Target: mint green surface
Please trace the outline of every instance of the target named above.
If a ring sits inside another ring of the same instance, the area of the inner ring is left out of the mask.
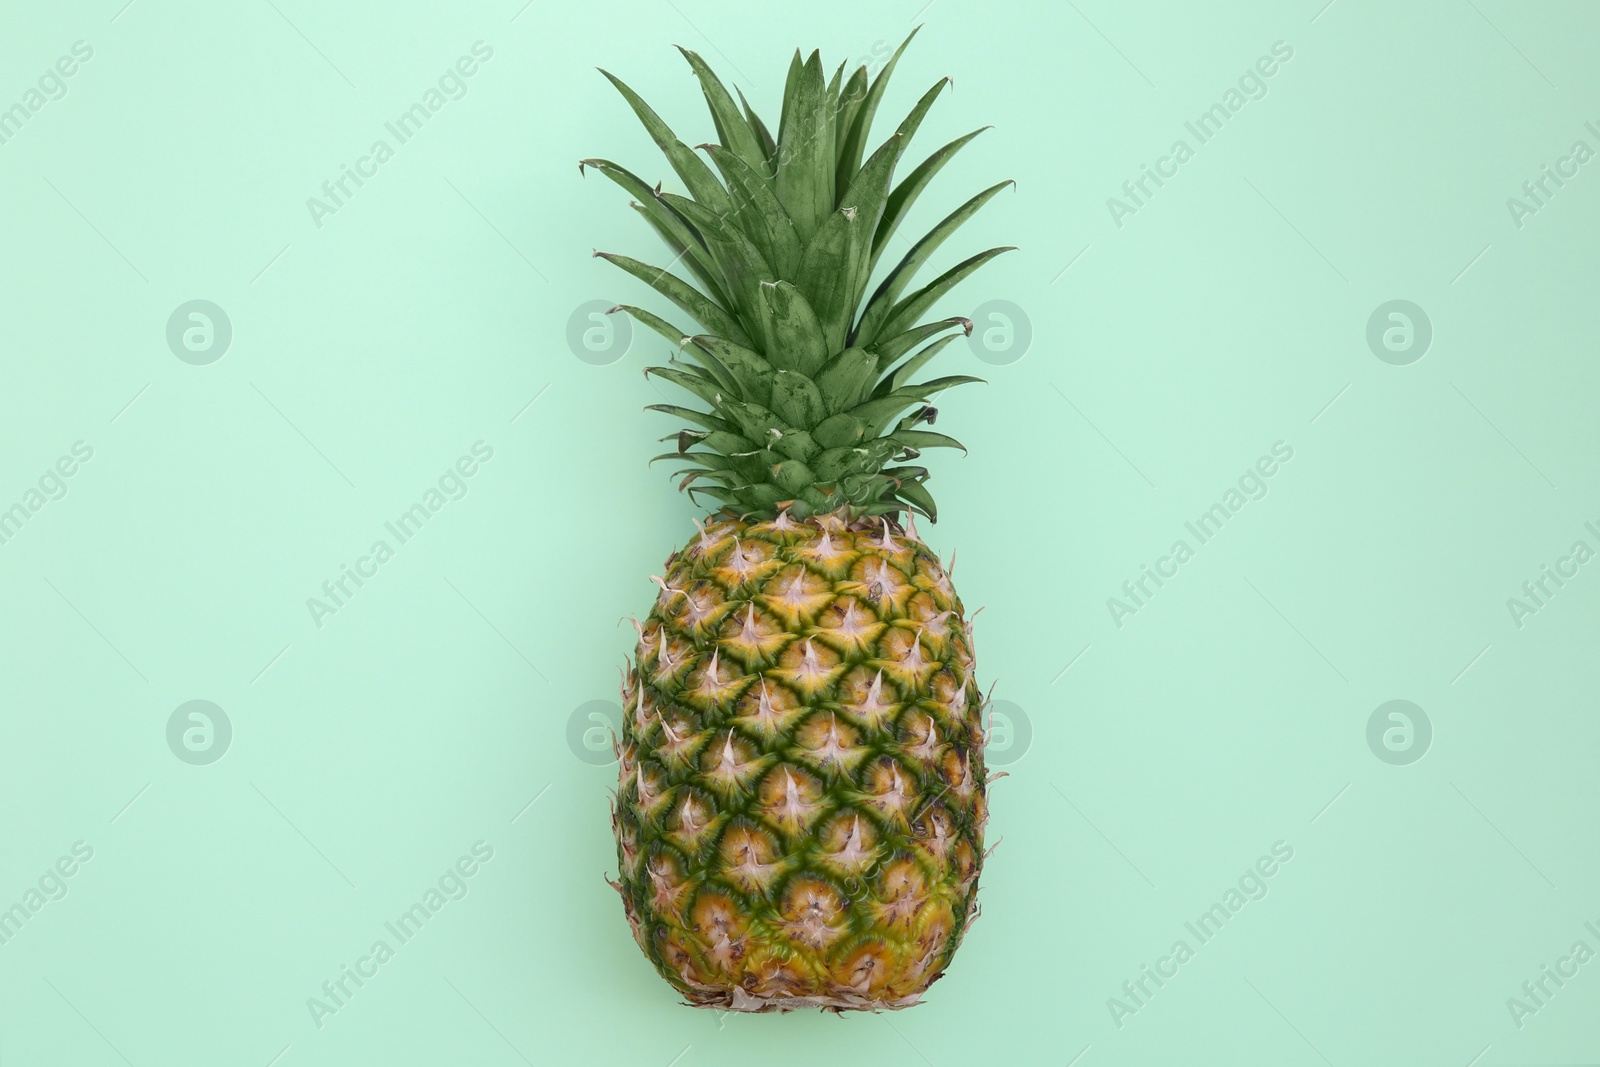
[[[639,1067],[769,1064],[1557,1064],[1600,1060],[1600,792],[1596,786],[1600,547],[1596,233],[1600,233],[1600,8],[1580,2],[1118,4],[813,3],[768,10],[705,3],[230,5],[113,0],[6,7],[0,27],[0,447],[0,910],[0,1065],[594,1064]],[[922,534],[948,558],[976,623],[979,670],[1001,703],[983,915],[925,1007],[886,1016],[722,1017],[681,1007],[632,942],[613,891],[606,754],[594,752],[653,572],[691,534],[692,507],[643,461],[678,423],[638,409],[672,394],[639,374],[666,346],[636,330],[625,353],[581,308],[660,301],[590,250],[669,261],[619,189],[575,162],[599,154],[678,187],[598,64],[636,87],[692,145],[715,136],[677,42],[699,51],[772,119],[793,47],[879,64],[915,22],[924,22],[885,101],[880,136],[938,76],[954,76],[901,170],[960,132],[995,125],[940,176],[903,233],[912,240],[977,189],[1016,179],[938,258],[939,269],[992,244],[1020,244],[935,311],[948,316],[1006,302],[936,368],[990,379],[942,398],[940,424],[973,452],[932,457],[943,520]],[[349,167],[368,174],[334,205],[322,191]],[[1216,103],[1228,120],[1203,141],[1187,128]],[[198,299],[222,310],[196,320],[173,312]],[[422,103],[404,141],[385,126]]]

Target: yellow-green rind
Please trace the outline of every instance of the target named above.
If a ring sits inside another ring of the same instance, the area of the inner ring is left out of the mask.
[[[782,511],[774,521],[717,520],[670,558],[624,683],[619,785],[612,818],[618,844],[618,886],[634,936],[657,970],[693,1005],[744,1011],[781,1011],[804,1007],[875,1010],[909,1007],[944,972],[974,915],[987,813],[981,708],[968,625],[948,575],[931,549],[887,520],[823,515],[797,521]]]

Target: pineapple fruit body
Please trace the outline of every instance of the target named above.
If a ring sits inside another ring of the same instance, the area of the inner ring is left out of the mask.
[[[876,74],[840,65],[829,80],[818,52],[792,56],[776,133],[692,51],[682,50],[709,108],[718,141],[690,148],[634,90],[606,72],[689,195],[672,191],[603,157],[580,161],[619,186],[674,257],[664,268],[611,252],[594,253],[648,286],[675,309],[615,306],[666,343],[666,362],[644,370],[699,403],[649,405],[681,421],[671,459],[680,489],[719,508],[699,537],[671,557],[624,682],[619,785],[612,812],[625,914],[645,955],[691,1005],[747,1011],[882,1009],[910,1006],[943,974],[975,913],[986,811],[981,707],[967,618],[939,559],[914,536],[912,514],[938,519],[923,453],[965,447],[934,425],[933,397],[980,380],[962,373],[923,378],[921,371],[974,325],[964,316],[929,317],[955,287],[1012,246],[970,253],[923,284],[915,284],[947,241],[1012,182],[1000,181],[969,197],[913,243],[897,233],[934,176],[983,129],[951,139],[901,176],[896,168],[951,79],[938,79],[874,149],[874,120],[909,36]]]
[[[851,519],[843,512],[793,519],[786,511],[762,522],[717,518],[669,561],[624,682],[619,787],[613,810],[621,894],[634,938],[664,978],[696,1006],[748,1011],[888,1009],[910,1006],[943,973],[975,913],[987,810],[981,713],[969,626],[948,575],[930,548],[883,517]]]

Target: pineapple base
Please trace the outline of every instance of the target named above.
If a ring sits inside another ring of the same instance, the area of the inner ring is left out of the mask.
[[[781,1013],[812,1008],[839,1013],[856,1010],[874,1012],[905,1009],[921,1002],[921,994],[917,993],[891,999],[873,999],[850,993],[813,996],[787,996],[755,997],[736,987],[718,997],[684,1002],[689,1006],[745,1013]]]

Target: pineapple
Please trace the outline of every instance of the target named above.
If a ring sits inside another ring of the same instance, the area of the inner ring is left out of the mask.
[[[971,198],[915,243],[868,295],[869,280],[905,215],[937,171],[981,130],[945,144],[896,185],[895,166],[948,79],[935,83],[882,145],[866,155],[872,119],[909,36],[874,79],[864,67],[825,82],[819,53],[792,59],[776,139],[740,94],[741,109],[699,55],[682,49],[708,101],[719,141],[691,151],[631,89],[607,72],[692,195],[668,193],[606,159],[581,161],[619,184],[697,282],[620,255],[597,253],[655,289],[699,325],[694,334],[634,305],[615,307],[668,339],[677,355],[647,372],[685,389],[701,406],[651,405],[692,425],[674,435],[683,489],[719,502],[696,536],[669,558],[624,680],[619,784],[612,812],[624,909],[635,939],[662,976],[694,1006],[743,1011],[897,1009],[913,1005],[943,972],[974,917],[987,811],[982,696],[976,684],[970,624],[939,557],[918,539],[912,514],[937,519],[920,451],[962,445],[931,429],[935,393],[977,379],[961,375],[911,381],[944,346],[973,329],[967,318],[919,321],[956,284],[1009,247],[982,251],[908,294],[907,285],[947,237],[1010,182],[1001,182]]]

